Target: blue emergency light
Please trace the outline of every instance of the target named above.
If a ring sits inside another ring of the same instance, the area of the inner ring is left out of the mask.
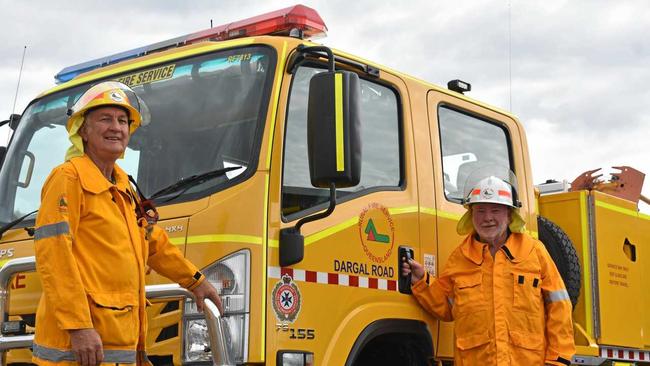
[[[71,66],[65,68],[55,75],[55,82],[58,84],[71,80],[78,75],[92,70],[98,68],[117,63],[122,61],[139,57],[147,54],[148,48],[150,46],[146,46],[104,57]]]
[[[54,76],[56,84],[67,82],[79,75],[95,69],[118,63],[123,61],[140,57],[151,53],[175,47],[206,41],[220,41],[244,37],[266,35],[279,35],[290,36],[299,35],[303,40],[326,35],[327,28],[322,19],[315,10],[303,5],[296,5],[290,7],[242,20],[159,42],[138,48],[67,67]]]

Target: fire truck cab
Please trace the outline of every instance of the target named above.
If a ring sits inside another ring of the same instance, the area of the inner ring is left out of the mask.
[[[133,133],[124,158],[116,163],[134,177],[145,196],[155,195],[161,224],[171,240],[219,290],[225,310],[218,321],[222,327],[220,348],[212,347],[210,325],[189,298],[156,298],[149,309],[148,358],[156,365],[209,364],[218,358],[227,364],[304,365],[422,365],[453,360],[453,324],[438,322],[424,311],[410,294],[410,284],[399,276],[400,259],[410,253],[435,277],[461,239],[454,227],[464,211],[461,202],[466,175],[484,163],[508,167],[517,175],[522,214],[532,235],[537,235],[536,201],[525,133],[519,121],[508,113],[464,96],[470,85],[456,80],[445,89],[310,40],[327,32],[325,24],[315,10],[299,5],[65,68],[56,77],[58,85],[33,100],[16,123],[0,174],[1,263],[33,255],[34,212],[40,205],[40,189],[52,168],[62,163],[69,144],[65,128],[67,110],[84,91],[102,80],[118,80],[130,86],[144,102],[152,122]],[[0,272],[11,288],[7,314],[0,349],[9,350],[5,364],[31,363],[28,348],[40,291],[38,276],[21,267],[17,273]],[[170,282],[153,271],[146,276],[149,286]],[[587,344],[585,349],[596,355],[599,347]],[[10,337],[22,337],[20,347]]]

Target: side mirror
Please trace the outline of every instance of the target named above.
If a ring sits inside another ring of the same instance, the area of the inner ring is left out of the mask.
[[[21,115],[19,114],[11,114],[9,120],[9,126],[11,129],[15,131],[19,124],[21,119]]]
[[[329,206],[327,210],[301,219],[296,223],[295,227],[282,229],[280,233],[279,262],[282,267],[301,262],[304,256],[304,238],[300,231],[303,224],[329,216],[336,206],[336,187],[351,187],[359,184],[361,172],[360,104],[360,82],[357,74],[344,71],[334,71],[332,66],[329,71],[317,74],[310,81],[307,124],[308,156],[311,184],[316,187],[330,188]]]
[[[21,118],[21,114],[11,114],[8,120],[3,120],[5,121],[0,122],[0,126],[2,126],[9,123],[9,127],[13,130],[15,130],[19,124]]]
[[[309,90],[307,131],[308,145],[308,156],[311,182],[314,187],[328,188],[332,182],[337,187],[351,187],[359,184],[361,167],[360,108],[359,102],[360,86],[358,75],[351,72],[338,71],[334,72],[323,72],[312,77]]]
[[[5,156],[7,151],[7,147],[3,146],[0,146],[0,170],[2,166],[4,161]]]

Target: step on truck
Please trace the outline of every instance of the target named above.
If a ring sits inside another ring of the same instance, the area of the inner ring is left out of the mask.
[[[635,203],[588,187],[568,192],[543,193],[534,187],[525,131],[515,116],[464,95],[472,86],[456,79],[443,88],[313,41],[328,30],[315,10],[298,5],[64,68],[55,78],[57,85],[35,98],[20,115],[12,115],[7,122],[14,131],[8,147],[0,149],[0,262],[1,362],[16,366],[30,363],[35,313],[41,290],[33,259],[34,219],[40,203],[40,190],[51,169],[62,162],[69,144],[66,131],[67,111],[79,95],[99,81],[116,80],[131,86],[145,103],[152,122],[136,130],[119,165],[134,177],[145,196],[155,195],[161,224],[174,244],[219,288],[225,312],[198,313],[190,296],[153,271],[147,274],[147,293],[150,299],[147,354],[154,365],[246,364],[287,365],[450,365],[453,359],[453,326],[428,316],[409,293],[409,283],[399,276],[399,259],[410,253],[435,277],[460,239],[454,227],[464,211],[460,197],[467,174],[485,163],[509,167],[516,175],[528,232],[547,240],[558,260],[566,282],[572,284],[578,365],[607,362],[643,362],[649,358],[650,334],[648,275],[649,216],[638,213]]]

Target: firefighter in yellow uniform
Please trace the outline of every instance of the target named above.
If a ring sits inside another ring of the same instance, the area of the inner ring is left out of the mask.
[[[147,324],[145,309],[145,272],[147,266],[194,292],[199,308],[203,308],[203,298],[209,298],[221,309],[220,299],[215,289],[193,265],[170,243],[164,230],[135,217],[139,202],[129,182],[127,174],[114,163],[123,155],[131,135],[142,122],[137,96],[125,85],[115,82],[103,82],[85,92],[71,109],[67,127],[72,145],[63,164],[53,169],[42,190],[41,204],[36,223],[35,238],[36,266],[42,282],[43,290],[36,317],[37,325],[33,348],[33,361],[40,365],[73,365],[94,366],[101,363],[122,364],[146,364],[145,344]]]
[[[411,275],[413,293],[419,303],[429,312],[443,321],[454,321],[455,345],[455,365],[505,365],[518,366],[569,365],[575,350],[572,320],[572,304],[556,266],[542,243],[524,233],[524,222],[517,210],[519,206],[513,176],[504,178],[500,175],[468,180],[468,192],[464,201],[467,211],[458,224],[457,231],[461,234],[468,234],[462,243],[452,252],[439,278],[432,278],[417,261],[411,260],[402,263],[402,275]]]

